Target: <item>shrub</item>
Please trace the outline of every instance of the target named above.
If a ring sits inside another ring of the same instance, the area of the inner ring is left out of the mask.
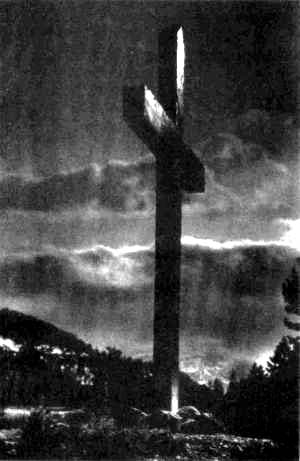
[[[41,409],[33,412],[24,428],[19,445],[18,451],[18,455],[24,458],[48,458],[50,454],[52,457],[66,457],[72,453],[74,453],[74,443],[76,440],[76,436],[68,424],[56,421],[52,418],[47,410]]]

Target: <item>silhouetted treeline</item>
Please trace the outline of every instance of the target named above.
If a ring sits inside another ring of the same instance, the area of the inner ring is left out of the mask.
[[[231,432],[245,436],[272,438],[283,447],[285,452],[289,451],[293,454],[298,451],[299,439],[299,382],[300,336],[284,336],[276,347],[273,355],[270,359],[266,370],[256,364],[253,365],[247,377],[238,381],[233,371],[227,392],[217,410],[228,428]],[[300,312],[299,271],[299,261],[297,258],[296,265],[292,270],[282,286],[282,293],[285,304],[284,308],[285,312],[289,317],[284,318],[284,325],[295,334],[300,328],[299,318]],[[290,319],[291,314],[295,317]]]
[[[123,357],[120,351],[111,349],[101,352],[93,350],[88,354],[65,349],[60,354],[54,347],[25,344],[20,348],[19,352],[0,350],[0,367],[1,371],[0,388],[0,401],[2,406],[11,405],[50,405],[74,407],[85,405],[105,406],[112,401],[125,404],[125,400],[130,404],[142,403],[146,398],[147,394],[146,389],[150,376],[150,365],[141,361]]]
[[[68,343],[64,337],[65,332],[55,328],[55,338],[50,341],[47,332],[51,331],[52,326],[46,322],[39,321],[39,327],[45,331],[44,337],[41,330],[34,340],[21,338],[24,328],[23,317],[27,326],[31,323],[29,318],[23,314],[17,314],[18,323],[14,312],[6,310],[4,314],[12,338],[23,344],[17,353],[4,347],[0,349],[0,406],[14,405],[88,407],[94,410],[108,410],[116,417],[126,413],[125,408],[136,407],[145,411],[151,411],[153,404],[153,372],[151,363],[123,356],[121,352],[112,347],[100,352],[67,333]],[[225,395],[221,380],[216,379],[211,385],[200,385],[184,373],[180,373],[180,405],[194,405],[200,410],[210,412],[223,421],[228,431],[238,435],[262,438],[271,438],[292,451],[298,445],[299,359],[300,345],[299,338],[284,336],[277,346],[266,370],[254,363],[246,378],[238,380],[233,372]],[[13,319],[12,325],[9,318]]]
[[[237,380],[233,372],[228,389],[222,403],[217,410],[225,423],[229,431],[237,435],[265,438],[271,438],[287,449],[296,450],[298,443],[298,419],[299,397],[299,351],[300,347],[299,338],[285,336],[279,343],[265,370],[260,366],[254,364],[246,378]]]
[[[4,348],[0,349],[0,405],[29,405],[66,406],[70,407],[89,406],[100,409],[109,407],[116,412],[125,407],[137,407],[146,411],[151,409],[154,402],[152,363],[123,356],[120,350],[108,348],[104,351],[98,351],[72,335],[61,330],[48,323],[27,315],[5,309],[0,312],[0,333],[22,345],[18,353]],[[206,410],[211,409],[219,395],[220,391],[208,386],[200,385],[182,372],[180,377],[181,385],[180,399],[182,404],[194,405],[200,409]]]
[[[282,293],[285,303],[285,311],[287,315],[284,319],[284,323],[286,327],[294,331],[300,331],[300,322],[299,318],[300,312],[300,286],[299,277],[300,261],[300,257],[296,261],[297,268],[293,267],[289,276],[285,281],[282,286]]]

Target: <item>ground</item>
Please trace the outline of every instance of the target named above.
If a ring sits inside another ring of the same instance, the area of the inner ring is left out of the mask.
[[[129,459],[139,461],[148,459],[158,461],[168,460],[185,461],[193,460],[212,461],[261,460],[259,459],[270,460],[278,459],[274,445],[271,441],[245,438],[222,434],[210,435],[197,435],[173,434],[166,430],[124,429],[116,431],[112,430],[105,432],[94,429],[83,428],[73,438],[68,427],[58,426],[56,430],[56,441],[53,440],[53,434],[49,434],[46,445],[40,439],[41,445],[35,440],[36,446],[28,446],[24,448],[21,429],[0,430],[0,437],[1,451],[0,457],[17,458],[21,457],[28,458],[53,458],[111,459]]]

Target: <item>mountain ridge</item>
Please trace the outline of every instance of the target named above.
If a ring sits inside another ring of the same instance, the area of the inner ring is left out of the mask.
[[[74,350],[76,352],[90,352],[93,348],[84,341],[78,338],[73,334],[57,327],[51,323],[37,318],[32,315],[26,314],[7,308],[2,308],[0,311],[0,335],[5,339],[11,339],[17,344],[29,343],[34,346],[39,346],[45,344],[53,347],[57,347]]]
[[[119,349],[108,347],[101,351],[91,346],[71,333],[66,332],[48,322],[38,319],[30,315],[5,308],[0,310],[0,336],[20,346],[18,350],[13,350],[0,343],[0,360],[3,373],[3,379],[0,383],[0,399],[7,404],[25,405],[30,404],[39,405],[42,401],[52,405],[69,405],[73,406],[79,404],[116,405],[127,406],[148,409],[152,407],[154,395],[153,380],[153,365],[151,361],[145,361],[124,355]],[[199,383],[186,373],[180,371],[180,400],[185,404],[190,404],[206,410],[212,405],[216,397],[214,389],[206,385]]]

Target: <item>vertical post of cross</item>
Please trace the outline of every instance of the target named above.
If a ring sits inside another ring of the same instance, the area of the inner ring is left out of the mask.
[[[154,328],[154,383],[156,400],[155,404],[159,407],[168,408],[173,412],[177,411],[179,403],[179,320],[180,286],[181,234],[181,217],[182,193],[175,152],[165,156],[157,157],[156,180],[156,244]],[[182,30],[176,26],[162,31],[159,36],[159,61],[158,92],[159,100],[169,117],[174,121],[178,131],[182,130],[183,83],[184,73],[184,47]]]
[[[153,403],[155,407],[171,409],[174,413],[177,409],[179,401],[179,318],[180,284],[181,234],[181,218],[182,190],[190,193],[197,192],[204,192],[205,184],[205,173],[203,165],[193,151],[182,140],[182,122],[184,71],[184,46],[182,29],[173,27],[162,32],[159,39],[159,102],[147,86],[123,87],[123,111],[125,120],[156,157],[156,240],[155,271],[154,340],[154,349],[153,347],[155,399]]]

